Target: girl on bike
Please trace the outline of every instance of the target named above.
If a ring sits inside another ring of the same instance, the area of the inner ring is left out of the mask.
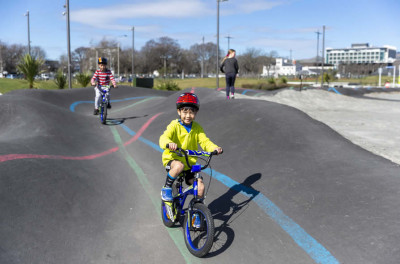
[[[199,144],[204,151],[210,152],[217,150],[219,154],[223,152],[222,148],[214,144],[206,135],[200,124],[194,121],[196,115],[199,109],[200,105],[198,97],[192,93],[183,93],[178,98],[176,102],[177,112],[180,119],[173,120],[167,127],[163,134],[160,136],[159,143],[160,147],[164,150],[162,157],[162,161],[168,172],[167,175],[165,184],[161,191],[161,199],[168,202],[173,200],[172,191],[172,185],[176,178],[184,171],[185,173],[185,182],[189,185],[193,184],[194,174],[190,172],[190,169],[187,165],[184,157],[180,157],[174,152],[178,147],[183,149],[198,150],[198,146]],[[201,198],[204,194],[204,184],[202,179],[198,179],[198,193]],[[190,157],[189,160],[190,165],[194,165],[196,162],[196,157]],[[165,149],[167,144],[169,144],[169,149]]]
[[[99,69],[95,71],[95,72],[91,80],[91,84],[94,86],[96,85],[96,81],[99,86],[109,85],[111,81],[115,89],[117,86],[114,77],[112,73],[108,68],[107,70],[107,59],[99,56],[98,61]],[[95,106],[94,113],[92,114],[96,115],[99,113],[98,106],[99,108],[99,103],[101,96],[100,92],[97,86],[93,89],[95,89]],[[110,99],[109,97],[108,99],[108,103],[109,101],[107,108],[111,108]]]

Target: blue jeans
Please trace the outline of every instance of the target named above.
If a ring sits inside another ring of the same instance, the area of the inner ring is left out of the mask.
[[[231,92],[233,95],[235,92],[234,83],[235,85],[236,74],[234,73],[227,73],[226,75],[225,73],[226,81],[226,95],[229,96]]]

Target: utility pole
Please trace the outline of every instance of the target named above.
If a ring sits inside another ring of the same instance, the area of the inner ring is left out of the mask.
[[[28,39],[28,54],[31,55],[30,39],[30,21],[29,14],[29,10],[26,11],[28,12],[24,15],[27,16],[27,23]]]
[[[320,34],[319,30],[316,32],[315,32],[317,35],[317,49],[316,64],[316,69],[318,66],[319,50],[319,36],[321,33]],[[318,73],[316,79],[316,85],[318,82]]]
[[[202,59],[201,66],[201,78],[204,78],[204,37],[203,35],[202,42],[201,55]]]
[[[228,39],[228,52],[230,48],[230,39],[233,38],[233,36],[232,38],[229,34],[227,37],[224,37]]]
[[[321,88],[323,88],[324,76],[324,66],[325,50],[325,24],[323,27],[323,33],[322,50],[322,63],[321,80]]]

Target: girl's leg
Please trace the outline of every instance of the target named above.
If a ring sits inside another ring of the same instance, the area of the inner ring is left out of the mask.
[[[234,75],[232,76],[232,80],[230,88],[230,90],[233,98],[235,91],[235,86],[234,88],[235,83],[236,75]]]
[[[230,94],[229,89],[230,89],[229,86],[230,88],[229,83],[229,78],[227,74],[225,78],[226,82],[226,95],[228,99],[229,97],[229,92]]]

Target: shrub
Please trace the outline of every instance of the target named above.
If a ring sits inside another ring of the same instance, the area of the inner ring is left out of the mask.
[[[81,86],[83,87],[87,87],[90,82],[91,78],[92,77],[88,74],[82,73],[80,73],[76,75],[76,79]]]
[[[283,84],[287,84],[288,80],[287,77],[281,77],[280,82]]]
[[[29,88],[33,88],[34,79],[36,75],[38,75],[40,71],[40,67],[43,63],[43,60],[33,58],[30,54],[26,54],[21,60],[19,64],[17,65],[17,69],[24,74],[25,78],[28,82],[29,86]]]
[[[275,78],[272,77],[267,79],[268,84],[272,84],[275,85],[276,83],[276,82]]]
[[[157,84],[155,88],[158,90],[178,91],[181,90],[177,83],[171,80],[164,80]]]
[[[67,80],[66,76],[64,76],[63,72],[60,70],[56,73],[54,81],[59,89],[64,89],[67,82]]]

